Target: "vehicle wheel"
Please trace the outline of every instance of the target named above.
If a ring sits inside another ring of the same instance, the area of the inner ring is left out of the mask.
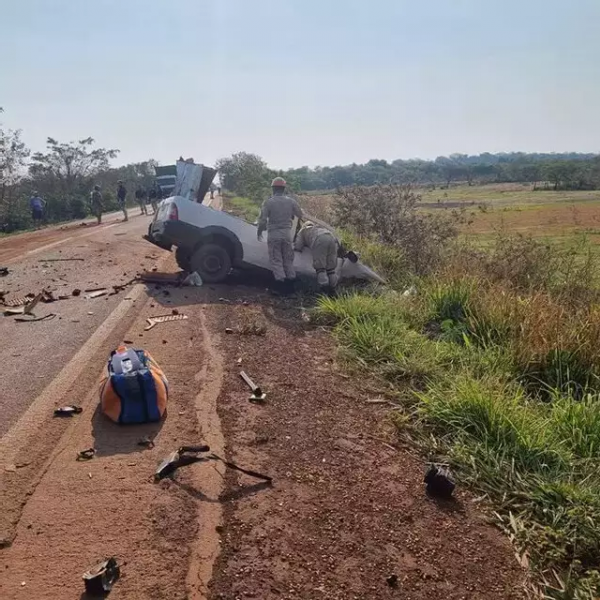
[[[224,280],[228,275],[232,265],[231,257],[227,251],[223,246],[217,244],[207,243],[198,248],[191,258],[191,270],[197,272],[206,283],[216,283]]]
[[[191,267],[190,254],[188,250],[182,247],[178,247],[175,252],[175,257],[177,264],[182,271],[191,272]]]

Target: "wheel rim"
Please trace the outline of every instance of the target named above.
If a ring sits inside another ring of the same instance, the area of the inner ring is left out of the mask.
[[[222,268],[222,262],[218,256],[214,255],[210,255],[205,257],[202,262],[202,266],[204,271],[211,274],[218,273]]]

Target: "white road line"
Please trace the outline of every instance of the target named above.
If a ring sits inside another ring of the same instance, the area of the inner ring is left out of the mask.
[[[64,397],[68,391],[85,370],[89,368],[90,361],[96,352],[101,348],[112,331],[131,308],[133,302],[143,295],[147,286],[143,284],[136,284],[128,294],[128,300],[122,300],[112,312],[53,380],[31,404],[25,412],[13,426],[0,440],[0,456],[4,465],[12,464],[23,447],[27,445],[29,436],[35,435],[40,426],[52,413],[58,400]]]

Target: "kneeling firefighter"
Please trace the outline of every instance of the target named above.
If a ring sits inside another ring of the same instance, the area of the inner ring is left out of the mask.
[[[308,220],[297,234],[294,244],[294,249],[300,253],[304,247],[310,248],[313,256],[313,266],[317,274],[317,279],[318,285],[322,288],[328,288],[335,289],[338,283],[337,264],[338,255],[341,249],[339,242],[333,234],[326,228],[317,226]]]

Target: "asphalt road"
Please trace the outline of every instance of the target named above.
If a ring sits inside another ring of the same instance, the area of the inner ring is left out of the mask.
[[[0,279],[0,290],[6,293],[5,298],[9,300],[47,290],[56,296],[65,295],[69,298],[46,304],[39,303],[34,312],[39,317],[55,313],[52,319],[30,323],[17,322],[14,317],[3,317],[0,322],[2,345],[0,356],[3,365],[0,392],[0,435],[4,435],[25,411],[32,402],[57,375],[128,294],[128,289],[114,295],[88,299],[84,290],[105,287],[112,291],[111,286],[124,284],[134,278],[137,272],[153,266],[161,255],[168,254],[142,239],[151,217],[135,215],[127,223],[109,217],[102,226],[89,225],[85,227],[75,225],[12,236],[0,240],[0,265],[9,266],[9,275]],[[76,289],[82,290],[79,296],[72,295]]]

